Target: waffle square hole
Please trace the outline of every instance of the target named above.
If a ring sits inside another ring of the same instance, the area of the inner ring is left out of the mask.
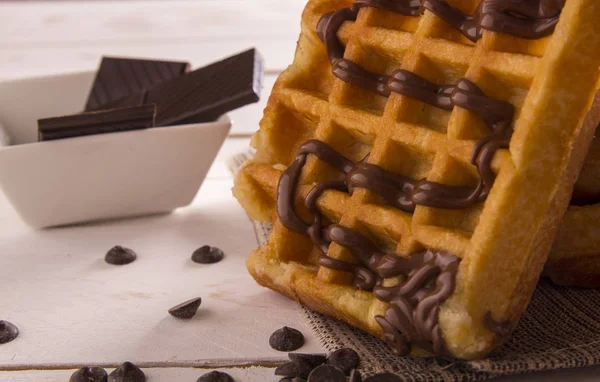
[[[355,163],[361,160],[370,153],[374,138],[359,131],[356,131],[331,121],[331,125],[322,128],[316,138],[326,143],[338,152]],[[304,182],[318,182],[336,180],[343,180],[345,176],[342,172],[322,161],[315,158],[310,158],[305,167],[304,178]]]
[[[483,203],[479,203],[469,208],[461,209],[449,209],[427,208],[427,214],[422,224],[458,230],[470,237],[478,223],[480,214],[483,207]],[[479,179],[475,167],[468,163],[457,159],[450,156],[446,155],[442,158],[437,158],[429,179],[444,184],[459,186],[465,186],[475,188]]]
[[[405,101],[398,114],[397,122],[405,122],[426,127],[439,132],[446,133],[448,125],[450,120],[451,112],[417,100],[405,97]],[[429,81],[438,85],[448,85],[455,84],[459,79],[463,77],[468,68],[467,64],[453,64],[434,58],[423,55],[420,55],[414,66],[414,72]]]
[[[421,179],[426,177],[430,171],[433,164],[434,154],[421,148],[407,145],[401,142],[389,141],[386,146],[379,165],[389,171],[415,179]]]
[[[449,41],[466,45],[474,45],[474,43],[463,35],[459,30],[429,11],[426,11],[424,15],[423,26],[425,28],[424,35],[428,37],[443,39]],[[447,1],[449,5],[468,15],[472,15],[475,11],[478,3],[471,0],[456,0],[454,1]]]
[[[374,138],[373,136],[365,134],[363,132],[342,126],[332,121],[332,124],[328,130],[323,134],[326,142],[336,150],[346,157],[354,162],[357,162],[363,159],[366,155],[370,153]]]
[[[522,77],[516,76],[510,71],[506,72],[486,70],[482,70],[474,81],[486,95],[492,98],[502,100],[510,103],[518,109],[523,105],[532,81],[532,77]]]
[[[365,236],[376,245],[379,250],[385,253],[394,253],[396,249],[398,239],[394,238],[395,234],[392,232],[388,232],[385,227],[368,225],[361,221],[357,221],[354,225],[353,230],[354,230]],[[372,209],[373,213],[377,213],[375,209]]]
[[[451,230],[458,231],[465,237],[471,237],[478,223],[483,207],[483,203],[480,203],[468,208],[462,209],[449,209],[427,208],[428,212],[424,224],[427,225],[445,228]]]
[[[292,162],[300,146],[305,142],[315,135],[319,121],[319,117],[308,115],[302,115],[279,104],[272,112],[272,117],[266,123],[264,119],[261,123],[264,129],[264,124],[269,123],[267,129],[267,133],[257,135],[258,139],[265,137],[269,141],[258,143],[268,151],[267,156],[272,158],[273,163],[279,163],[287,166]]]
[[[323,53],[310,62],[310,67],[307,71],[302,70],[302,75],[297,76],[289,80],[289,87],[295,89],[302,91],[326,101],[331,93],[335,77],[333,76],[331,66],[328,60],[324,47],[320,47]]]
[[[494,51],[527,55],[529,56],[542,57],[547,49],[551,36],[533,40],[520,38],[515,36],[487,31],[484,31],[482,42],[488,45],[490,49]]]
[[[513,125],[518,117],[521,108],[525,100],[531,84],[531,78],[528,78],[516,76],[512,73],[499,72],[493,72],[489,70],[481,70],[473,77],[472,81],[490,98],[504,101],[512,104],[515,108],[515,115],[513,119]],[[455,107],[455,119],[451,123],[451,135],[457,139],[478,139],[484,136],[493,133],[476,114]]]
[[[372,236],[377,238],[379,248],[388,252],[393,252],[403,237],[409,234],[410,227],[411,215],[389,206],[370,204],[363,205],[359,217],[361,222],[372,234]]]
[[[382,28],[394,31],[408,32],[411,33],[415,32],[419,24],[420,18],[413,16],[407,16],[387,10],[375,8],[366,8],[360,11],[362,12],[361,17],[364,17],[364,22],[367,27]]]
[[[369,46],[360,44],[355,44],[347,48],[345,57],[369,71],[381,75],[389,75],[395,70],[400,67],[401,57],[392,57],[385,55]],[[366,111],[379,116],[383,115],[384,110],[388,99],[370,90],[364,89],[352,84],[344,83],[343,89],[338,100],[339,104]]]

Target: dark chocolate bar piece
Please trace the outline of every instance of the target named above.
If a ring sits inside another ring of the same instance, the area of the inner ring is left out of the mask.
[[[261,56],[254,48],[244,52],[191,72],[185,75],[163,83],[150,89],[146,96],[145,103],[157,103],[156,126],[164,126],[178,124],[206,122],[215,120],[220,116],[227,112],[258,101],[262,85],[262,74],[263,66]]]
[[[156,126],[166,126],[170,125],[213,121],[227,112],[258,101],[262,85],[262,74],[263,66],[260,54],[254,48],[244,52],[162,83],[141,94],[130,95],[109,105],[113,107],[119,107],[135,105],[140,102],[149,103],[155,103],[157,107]]]
[[[103,57],[85,107],[85,111],[104,110],[112,108],[110,103],[136,94],[142,93],[161,83],[183,75],[189,71],[189,63],[185,62],[164,61],[140,59],[109,57]],[[137,103],[131,102],[123,106],[140,105],[143,101]]]
[[[152,104],[138,106],[97,111],[65,116],[42,119],[38,120],[38,135],[39,141],[44,141],[74,137],[89,135],[109,133],[142,129],[153,127],[155,125],[156,105]]]

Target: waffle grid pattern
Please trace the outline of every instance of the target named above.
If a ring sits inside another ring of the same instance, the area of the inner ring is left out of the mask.
[[[544,259],[543,254],[553,239],[552,229],[517,229],[509,218],[495,223],[498,214],[521,216],[522,207],[527,209],[526,219],[534,219],[540,227],[554,227],[564,195],[548,195],[535,201],[521,192],[518,204],[509,199],[518,184],[545,184],[558,187],[554,178],[539,178],[528,165],[534,155],[543,155],[541,145],[533,146],[531,136],[553,146],[557,161],[544,164],[544,168],[578,173],[579,161],[567,158],[569,151],[557,148],[558,136],[541,136],[541,129],[530,129],[529,121],[520,115],[544,122],[538,108],[530,100],[547,100],[544,91],[555,86],[570,92],[575,82],[561,82],[545,87],[534,76],[541,72],[555,75],[549,61],[558,65],[574,65],[593,76],[590,67],[577,66],[568,51],[560,37],[554,45],[552,36],[538,40],[527,40],[487,31],[475,45],[439,18],[427,11],[421,17],[410,17],[375,8],[362,8],[355,22],[346,22],[337,34],[346,47],[345,58],[372,72],[387,75],[398,69],[408,70],[438,85],[455,84],[461,77],[472,81],[490,98],[508,102],[515,107],[515,134],[508,150],[498,150],[491,165],[498,178],[486,201],[464,210],[445,210],[419,206],[412,215],[385,205],[379,196],[364,189],[356,189],[352,195],[329,190],[318,200],[317,206],[329,223],[336,223],[356,231],[370,239],[383,251],[404,254],[428,248],[449,252],[463,258],[457,290],[439,314],[452,328],[451,338],[442,326],[446,338],[463,357],[481,356],[500,342],[479,323],[462,321],[466,313],[473,319],[491,309],[496,319],[516,322],[526,305]],[[369,154],[368,161],[389,171],[415,179],[425,178],[442,184],[474,187],[478,179],[477,169],[470,162],[475,143],[492,132],[473,114],[457,107],[448,112],[398,94],[386,98],[335,78],[324,47],[314,29],[323,14],[352,5],[350,0],[311,0],[304,11],[302,29],[295,61],[278,79],[253,144],[258,150],[255,158],[240,171],[233,192],[253,218],[274,223],[270,241],[250,255],[248,269],[260,283],[300,301],[309,307],[340,318],[373,334],[382,335],[374,317],[385,312],[387,304],[377,301],[370,292],[356,291],[351,285],[352,274],[317,266],[320,253],[309,238],[284,228],[275,216],[276,187],[280,174],[293,160],[299,147],[309,139],[319,139],[356,163]],[[303,198],[316,183],[341,179],[341,173],[310,155],[297,188],[296,212],[307,222],[312,218],[304,206]],[[341,261],[356,262],[349,250],[332,243],[326,255]],[[469,15],[477,8],[478,0],[457,0],[447,2]],[[576,7],[598,8],[595,3],[585,0],[572,0],[569,17],[577,21]],[[583,24],[570,23],[556,30],[573,34],[585,25],[594,29],[588,17]],[[586,146],[588,128],[580,139],[572,132],[565,132],[576,147]],[[570,108],[571,116],[581,119],[585,95]],[[498,234],[511,234],[511,244],[498,240]],[[516,242],[530,246],[522,255]],[[512,261],[504,261],[503,254],[515,249],[511,253]],[[550,113],[557,122],[567,114]],[[385,287],[402,280],[384,280]],[[451,315],[455,312],[462,317],[452,321]],[[503,288],[486,289],[502,282]],[[507,280],[496,275],[510,275]]]
[[[475,142],[490,132],[484,124],[468,111],[456,107],[452,113],[396,93],[387,98],[337,79],[329,72],[317,74],[311,71],[310,78],[288,77],[283,85],[282,101],[272,113],[297,120],[298,126],[291,126],[273,121],[271,128],[286,131],[273,131],[272,135],[281,135],[289,139],[286,145],[275,145],[277,163],[290,164],[299,145],[313,138],[324,141],[356,163],[370,153],[368,162],[397,173],[416,179],[422,178],[450,185],[475,186],[479,175],[470,161]],[[404,16],[373,8],[365,8],[360,11],[356,23],[345,23],[338,35],[346,45],[346,58],[375,73],[390,75],[395,69],[404,69],[415,73],[437,84],[453,84],[464,77],[474,82],[490,97],[510,102],[516,107],[517,117],[533,78],[539,54],[543,51],[542,42],[536,40],[529,55],[507,51],[512,37],[486,31],[481,42],[474,44],[442,20],[428,12],[419,18]],[[387,250],[406,253],[428,248],[441,248],[462,257],[467,251],[472,233],[477,225],[483,204],[463,210],[445,210],[419,206],[413,216],[384,205],[378,196],[367,190],[356,190],[348,202],[337,204],[344,209],[329,215],[336,221],[367,236]],[[336,171],[312,157],[306,165],[300,184],[307,185],[339,177]],[[348,274],[322,267],[318,276],[328,282],[348,282]],[[327,255],[337,259],[354,262],[353,257],[346,249],[333,243]],[[473,13],[478,1],[463,1],[453,5],[467,13]],[[497,155],[493,163],[494,170],[498,171],[508,154],[505,150]],[[388,216],[390,232],[381,232],[381,222],[371,217]],[[314,50],[312,61],[318,64],[325,59],[324,48]],[[284,101],[311,96],[312,102],[288,103]],[[366,117],[358,105],[371,105]],[[316,24],[321,11],[311,16],[312,25]],[[310,109],[297,109],[296,105],[311,105]],[[514,73],[514,66],[522,68],[521,72]],[[331,84],[330,92],[323,84]],[[520,65],[505,65],[516,61]],[[293,128],[296,137],[289,136]]]

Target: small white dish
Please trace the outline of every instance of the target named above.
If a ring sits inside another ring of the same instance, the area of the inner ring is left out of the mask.
[[[216,122],[173,126],[41,142],[37,142],[37,119],[76,113],[82,110],[94,77],[94,71],[0,82],[0,123],[9,135],[12,145],[0,147],[0,187],[24,221],[32,227],[39,228],[115,218],[129,217],[168,212],[189,204],[196,194],[231,127],[230,119],[225,115]]]

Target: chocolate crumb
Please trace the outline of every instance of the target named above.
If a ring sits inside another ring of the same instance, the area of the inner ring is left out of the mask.
[[[206,245],[199,248],[193,252],[192,257],[192,261],[197,263],[204,264],[210,264],[215,263],[221,261],[224,257],[224,252],[220,249],[216,247],[213,247]]]
[[[303,334],[299,331],[290,327],[284,326],[283,328],[279,329],[272,334],[269,339],[269,343],[272,348],[279,351],[293,351],[298,349],[304,345],[304,338]]]
[[[0,320],[0,344],[4,344],[12,341],[18,337],[19,333],[18,329],[15,325],[11,323],[6,321]]]
[[[334,352],[328,357],[327,362],[328,365],[331,365],[336,367],[343,371],[345,375],[349,375],[352,370],[353,369],[357,368],[360,361],[359,356],[353,349],[347,348],[343,348]]]
[[[366,378],[364,382],[401,382],[402,380],[400,377],[394,374],[390,373],[382,373]]]
[[[335,366],[327,365],[321,365],[314,369],[310,374],[308,378],[308,382],[346,382],[346,377],[342,371]]]
[[[350,374],[349,378],[349,382],[362,382],[362,377],[360,373],[357,369],[353,369]]]
[[[196,382],[235,382],[235,380],[228,374],[223,372],[217,371],[213,371],[208,373],[201,376]]]
[[[108,378],[107,372],[103,368],[99,367],[94,367],[86,366],[74,372],[70,377],[69,382],[107,382]]]
[[[196,313],[201,304],[202,298],[198,297],[187,301],[173,307],[168,311],[170,315],[177,318],[184,319],[191,319]]]
[[[108,251],[105,256],[105,261],[110,264],[117,265],[125,265],[131,263],[136,260],[137,256],[133,250],[117,245]]]
[[[108,378],[108,382],[145,382],[146,378],[144,372],[137,366],[130,362],[125,362],[112,372],[110,374]]]

